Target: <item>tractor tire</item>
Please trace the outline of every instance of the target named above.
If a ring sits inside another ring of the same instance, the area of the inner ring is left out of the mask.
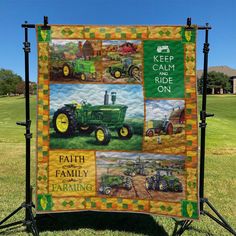
[[[68,77],[72,74],[72,70],[69,64],[65,63],[64,65],[63,63],[62,69],[62,73],[64,77]]]
[[[132,65],[129,69],[128,71],[128,75],[133,78],[139,78],[140,76],[139,77],[139,72],[140,70],[138,66],[136,66]]]
[[[174,128],[173,127],[172,123],[169,122],[167,125],[165,133],[168,135],[172,135],[173,133]]]
[[[150,178],[146,178],[145,186],[147,190],[153,190],[153,183],[151,179]]]
[[[85,73],[81,73],[80,75],[79,73],[79,79],[82,81],[86,81],[87,78]]]
[[[177,192],[182,192],[183,190],[182,184],[178,185],[177,184],[174,188],[174,191]]]
[[[104,188],[104,192],[107,196],[108,195],[110,194],[112,189],[110,188],[112,187],[106,187]]]
[[[160,180],[159,184],[158,185],[159,192],[160,191],[166,192],[168,190],[168,186],[166,181],[164,180]]]
[[[61,135],[64,136],[71,136],[75,134],[77,127],[77,123],[75,114],[72,109],[66,107],[62,107],[55,112],[53,118],[53,127],[56,133]]]
[[[132,183],[130,182],[125,183],[125,187],[124,185],[125,189],[130,190],[132,189]]]
[[[155,136],[154,135],[154,131],[150,129],[149,128],[146,132],[146,136],[151,137]]]
[[[125,140],[130,139],[131,139],[131,138],[133,135],[133,131],[132,127],[127,124],[124,124],[123,127],[122,127],[117,130],[119,138],[122,139],[127,139]]]
[[[103,126],[100,126],[96,128],[95,133],[95,137],[97,142],[102,145],[106,145],[110,142],[111,136],[110,132],[109,132],[108,128],[107,128]]]
[[[132,181],[131,177],[126,177],[125,180],[125,184],[124,185],[125,189],[130,190],[132,189]]]
[[[112,76],[117,79],[121,78],[122,74],[122,70],[119,68],[114,68],[112,72]]]

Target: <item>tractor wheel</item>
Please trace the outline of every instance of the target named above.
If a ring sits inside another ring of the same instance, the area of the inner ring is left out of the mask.
[[[122,139],[130,139],[133,135],[133,131],[132,127],[126,124],[124,124],[123,127],[122,127],[117,130],[119,138]]]
[[[97,73],[95,72],[93,73],[92,74],[92,79],[96,80],[97,76]]]
[[[65,63],[64,65],[63,63],[62,72],[64,77],[69,77],[71,75],[72,71],[69,65],[70,64]]]
[[[166,129],[166,134],[171,135],[173,134],[173,127],[172,123],[168,123]]]
[[[119,79],[117,78],[121,78],[122,74],[122,72],[120,68],[116,68],[112,71],[114,72],[112,73],[114,78]]]
[[[124,185],[125,189],[130,190],[132,189],[132,182],[129,182],[125,183],[125,187]]]
[[[95,137],[98,143],[103,145],[107,145],[109,143],[111,136],[110,132],[109,132],[108,128],[107,128],[103,126],[99,126],[95,131]]]
[[[112,187],[105,187],[104,192],[107,196],[108,195],[110,194],[112,189],[110,188]]]
[[[140,71],[138,66],[136,66],[132,65],[129,69],[128,73],[130,77],[137,78],[139,78],[139,71]]]
[[[147,177],[145,184],[146,189],[148,190],[152,190],[153,189],[153,185],[152,181],[148,178]]]
[[[160,191],[167,191],[168,187],[168,186],[165,180],[162,180],[159,182],[159,186],[158,187]]]
[[[56,132],[57,133],[64,136],[72,136],[75,132],[77,127],[77,123],[75,114],[70,108],[64,107],[60,109],[59,109],[54,113],[53,120],[53,127]]]
[[[177,192],[182,192],[183,190],[182,184],[178,184],[180,185],[176,184],[178,185],[174,186],[174,191]]]
[[[85,81],[87,78],[85,73],[81,73],[79,74],[79,78],[81,81]]]
[[[154,134],[153,130],[150,129],[146,131],[146,136],[151,137],[155,136],[154,135]]]
[[[79,132],[80,134],[84,134],[88,135],[92,133],[94,130],[94,128],[90,126],[79,126]]]

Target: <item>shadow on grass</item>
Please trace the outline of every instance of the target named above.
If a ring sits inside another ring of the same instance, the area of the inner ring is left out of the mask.
[[[47,231],[54,231],[77,230],[87,228],[87,229],[98,230],[124,231],[132,233],[136,233],[148,235],[153,235],[168,236],[168,235],[164,228],[157,223],[152,216],[144,214],[126,213],[119,213],[97,212],[78,212],[76,213],[59,213],[51,214],[37,215],[37,222],[38,228],[40,232]]]

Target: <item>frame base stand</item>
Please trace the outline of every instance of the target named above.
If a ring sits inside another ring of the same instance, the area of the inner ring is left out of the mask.
[[[200,215],[205,215],[209,217],[214,221],[224,228],[229,232],[236,236],[236,232],[222,216],[209,201],[207,198],[202,198],[201,201],[201,205],[202,203],[204,207],[204,203],[214,212],[216,216],[213,215],[207,211],[203,209],[204,210],[200,211]],[[183,234],[185,230],[187,230],[193,221],[191,220],[184,220],[182,221],[176,221],[174,231],[172,235],[175,236],[179,236]]]
[[[22,203],[20,207],[19,207],[6,217],[1,221],[0,222],[0,229],[3,229],[12,227],[17,225],[21,225],[26,227],[27,232],[31,232],[34,236],[39,236],[35,218],[33,214],[32,209],[34,206],[31,202],[31,204]],[[23,220],[14,222],[12,223],[2,225],[6,222],[6,221],[12,217],[22,209],[25,209],[27,217]]]

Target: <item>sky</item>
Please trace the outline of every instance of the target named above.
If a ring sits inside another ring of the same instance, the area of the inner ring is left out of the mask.
[[[166,116],[168,119],[173,109],[180,109],[184,108],[184,100],[147,100],[146,103],[146,119],[147,121],[152,120],[161,120],[165,118]]]
[[[217,66],[226,65],[236,70],[236,59],[235,61],[236,49],[235,45],[236,39],[235,15],[236,7],[236,0],[143,0],[86,0],[86,1],[72,0],[0,0],[0,19],[1,25],[0,50],[0,68],[10,69],[24,78],[24,54],[23,50],[24,32],[20,25],[26,21],[32,24],[38,24],[43,23],[43,16],[48,16],[49,24],[75,24],[110,25],[185,25],[187,17],[192,17],[192,23],[202,27],[208,22],[212,28],[209,34],[210,51],[209,54],[209,66]],[[31,44],[30,63],[30,81],[37,81],[37,57],[36,34],[33,28],[29,34],[29,40]],[[197,39],[197,69],[203,69],[203,55],[204,31],[199,31]]]
[[[140,156],[142,156],[142,159],[148,160],[146,159],[151,159],[156,160],[154,159],[162,160],[166,159],[171,160],[169,159],[176,160],[180,160],[185,158],[184,156],[172,155],[163,155],[147,153],[128,153],[122,152],[124,153],[118,152],[97,152],[97,157],[111,157],[121,159],[135,159]]]
[[[121,85],[115,84],[117,85],[111,84],[113,85],[97,84],[50,84],[50,113],[52,114],[58,109],[69,103],[76,102],[80,104],[84,101],[93,105],[104,105],[104,95],[107,90],[109,97],[109,104],[111,104],[111,92],[116,92],[116,100],[115,104],[125,105],[129,107],[128,108],[126,114],[126,118],[143,118],[144,114],[143,93],[141,85]]]

